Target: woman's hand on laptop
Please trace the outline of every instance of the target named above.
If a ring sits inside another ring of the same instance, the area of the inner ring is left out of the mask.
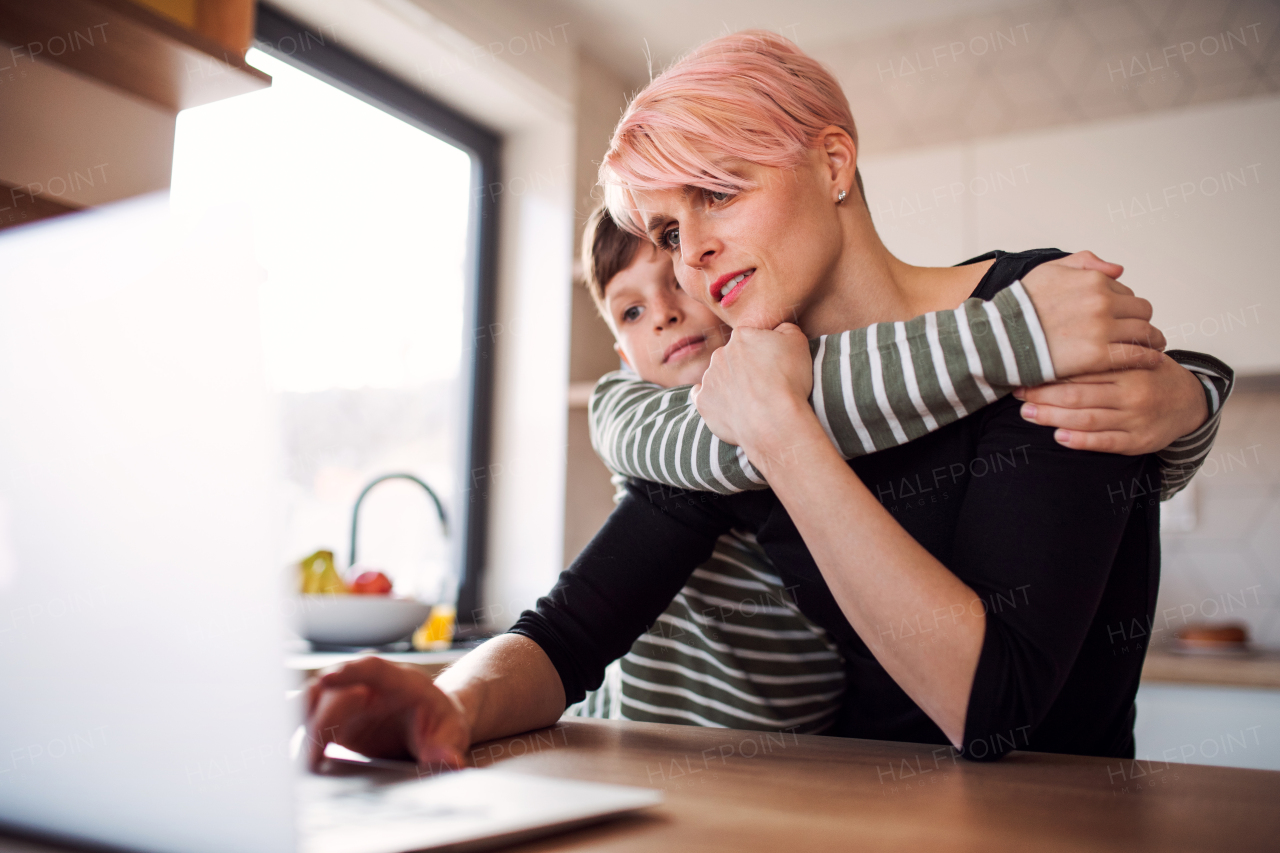
[[[1161,351],[1166,345],[1165,336],[1151,324],[1152,305],[1115,279],[1123,274],[1123,267],[1099,259],[1091,252],[1083,251],[1037,266],[1022,279],[1023,287],[1031,298],[1046,336],[1055,373],[1060,378],[1124,369],[1154,369],[1163,362]]]
[[[471,739],[470,725],[460,704],[451,695],[441,692],[423,672],[369,656],[311,680],[307,697],[307,729],[310,767],[316,768],[323,758],[325,746],[331,742],[372,758],[416,760],[425,769],[460,768]]]
[[[1033,423],[1059,428],[1054,437],[1060,444],[1075,449],[1133,455],[1155,452],[1200,427],[1208,416],[1208,405],[1203,387],[1195,375],[1161,353],[1162,361],[1154,370],[1128,370],[1078,376],[1062,382],[1014,390],[1014,396],[1024,401],[1022,416]]]

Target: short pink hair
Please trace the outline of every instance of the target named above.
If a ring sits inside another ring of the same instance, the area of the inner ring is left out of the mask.
[[[620,227],[642,236],[644,229],[636,220],[631,191],[672,189],[690,186],[713,191],[736,193],[752,187],[746,180],[724,169],[722,157],[732,157],[765,166],[787,168],[798,166],[826,127],[840,126],[857,143],[856,127],[846,98],[834,74],[787,39],[769,31],[749,30],[710,40],[671,66],[634,97],[618,124],[599,172],[607,208]]]

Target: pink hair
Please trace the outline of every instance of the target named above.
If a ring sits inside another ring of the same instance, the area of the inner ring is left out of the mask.
[[[816,144],[819,133],[829,126],[841,127],[857,142],[856,128],[847,99],[833,74],[787,39],[769,31],[750,30],[710,40],[671,66],[634,97],[618,124],[599,172],[607,206],[618,226],[644,237],[629,193],[636,190],[663,190],[692,186],[712,191],[736,193],[753,187],[749,182],[725,168],[722,160],[728,156],[760,165],[793,169]]]

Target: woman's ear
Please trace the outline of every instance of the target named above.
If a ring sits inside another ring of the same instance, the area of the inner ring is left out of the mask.
[[[837,198],[840,191],[853,192],[857,165],[857,145],[846,131],[836,126],[829,126],[820,133],[819,142],[827,174],[831,180],[833,201]]]

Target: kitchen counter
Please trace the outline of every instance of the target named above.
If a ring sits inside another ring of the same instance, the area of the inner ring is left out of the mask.
[[[440,651],[410,652],[300,652],[286,655],[285,663],[287,669],[301,673],[303,677],[307,677],[323,669],[372,655],[380,657],[395,663],[408,664],[416,667],[433,677],[467,653],[468,649],[451,649]]]
[[[1147,653],[1141,681],[1149,683],[1280,689],[1280,653],[1268,651],[1240,657],[1180,655],[1159,649],[1153,649]],[[375,654],[393,662],[413,665],[433,676],[460,658],[467,650],[454,649],[442,651],[418,652],[380,652]],[[286,667],[308,676],[320,670],[376,653],[370,652],[300,652],[286,655]]]
[[[1147,655],[1142,674],[1142,682],[1149,683],[1280,689],[1280,652],[1262,651],[1246,656],[1194,656],[1177,654],[1159,649],[1151,649]]]

